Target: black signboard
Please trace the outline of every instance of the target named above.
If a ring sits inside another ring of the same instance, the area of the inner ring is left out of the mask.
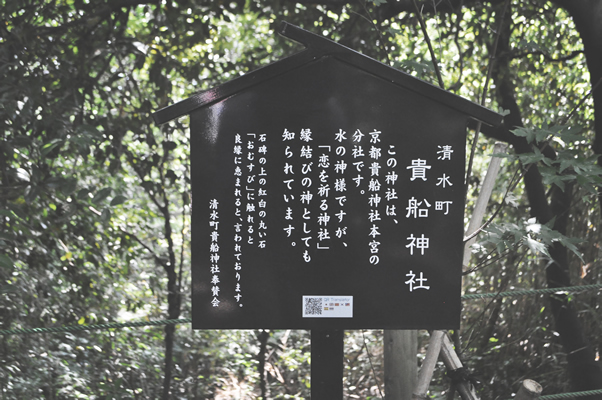
[[[207,329],[285,328],[290,329],[351,329],[374,328],[397,329],[438,329],[459,327],[464,201],[465,128],[469,117],[495,124],[501,120],[499,115],[299,28],[284,24],[283,33],[309,46],[307,50],[157,113],[159,123],[187,112],[191,117],[191,156],[193,203],[192,230],[193,254],[193,327]]]

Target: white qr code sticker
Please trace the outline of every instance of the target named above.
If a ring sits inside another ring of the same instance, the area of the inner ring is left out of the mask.
[[[303,318],[353,318],[353,296],[303,296],[303,307],[302,314]]]

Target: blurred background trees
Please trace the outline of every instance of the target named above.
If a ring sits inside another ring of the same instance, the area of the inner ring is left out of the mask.
[[[471,126],[468,143],[477,149],[472,176],[468,179],[466,216],[468,221],[495,140],[511,144],[487,215],[499,210],[492,225],[481,236],[466,274],[465,293],[485,293],[517,289],[602,283],[600,256],[599,156],[602,152],[602,1],[489,0],[404,1],[280,0],[211,1],[205,0],[0,0],[0,215],[0,329],[187,317],[189,313],[190,206],[189,153],[186,118],[158,127],[153,124],[149,113],[303,49],[274,33],[282,19],[325,36],[401,70],[437,85],[436,62],[444,88],[479,103],[484,92],[485,106],[508,112],[503,128],[485,128],[477,140]],[[66,334],[15,335],[1,337],[0,392],[4,398],[90,399],[95,398],[167,399],[257,398],[265,387],[266,398],[307,398],[309,394],[309,334],[304,331],[192,331],[186,325]],[[464,301],[461,331],[454,332],[457,349],[474,375],[482,398],[508,398],[523,378],[538,380],[548,393],[602,388],[599,362],[602,340],[599,292],[580,293]],[[382,389],[382,331],[346,332],[346,396],[359,399],[380,398]],[[449,395],[451,380],[440,370],[430,393],[434,396]],[[421,331],[419,359],[429,336]],[[430,58],[426,37],[432,42],[436,61]],[[420,18],[425,21],[427,37],[420,28]],[[492,77],[484,89],[489,69]]]

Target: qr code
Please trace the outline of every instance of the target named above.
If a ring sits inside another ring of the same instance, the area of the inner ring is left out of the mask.
[[[323,307],[322,298],[307,298],[307,297],[303,300],[305,300],[305,315],[321,315],[322,313]]]

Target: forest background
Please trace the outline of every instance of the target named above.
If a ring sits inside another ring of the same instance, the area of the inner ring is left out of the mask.
[[[600,202],[602,129],[602,0],[461,0],[339,1],[246,0],[230,1],[176,0],[0,0],[0,329],[96,324],[101,322],[187,318],[190,312],[190,181],[187,118],[160,127],[152,124],[151,112],[303,49],[274,33],[283,20],[327,37],[408,73],[507,114],[501,128],[470,127],[468,146],[476,152],[467,190],[466,220],[470,217],[495,140],[511,144],[486,215],[493,222],[481,233],[465,275],[465,293],[493,293],[516,289],[576,286],[602,283],[600,252]],[[309,398],[309,332],[303,331],[192,331],[187,324],[152,327],[27,335],[2,335],[0,347],[0,399],[194,399]],[[599,358],[602,346],[602,324],[599,291],[464,301],[461,329],[453,333],[455,344],[482,398],[508,399],[526,377],[540,382],[547,394],[602,388]],[[382,330],[346,331],[345,392],[348,399],[382,398]],[[452,382],[439,364],[430,395],[453,397]],[[423,357],[429,333],[419,332],[418,363]]]

